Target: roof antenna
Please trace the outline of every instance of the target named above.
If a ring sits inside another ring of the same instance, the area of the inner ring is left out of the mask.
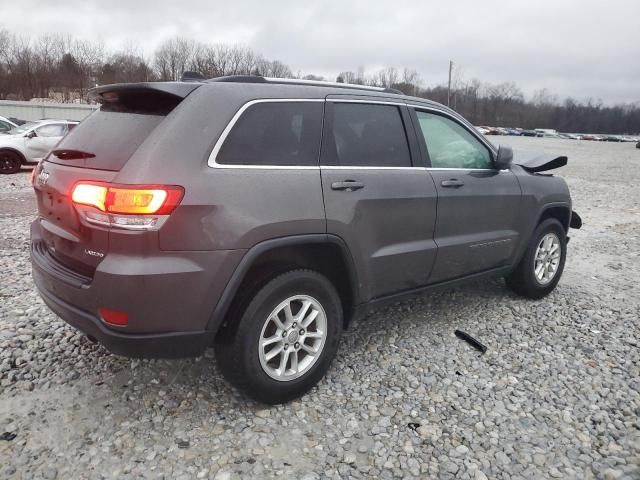
[[[201,73],[193,71],[185,71],[182,75],[180,81],[186,82],[187,81],[199,81],[206,80],[206,78]]]

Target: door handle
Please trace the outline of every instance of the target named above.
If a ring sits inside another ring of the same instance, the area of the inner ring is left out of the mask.
[[[452,179],[448,180],[443,180],[441,183],[442,186],[446,188],[458,188],[464,186],[464,182],[461,181],[456,179]]]
[[[353,191],[364,188],[364,183],[358,181],[350,180],[346,180],[341,182],[335,182],[330,185],[333,190],[338,190]]]

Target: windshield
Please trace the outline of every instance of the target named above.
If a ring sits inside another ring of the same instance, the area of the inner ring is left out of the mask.
[[[8,133],[12,135],[22,134],[27,132],[29,130],[37,125],[37,123],[35,122],[28,122],[24,124],[13,128],[8,132]]]

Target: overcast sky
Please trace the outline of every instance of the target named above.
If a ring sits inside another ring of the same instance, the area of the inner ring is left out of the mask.
[[[267,58],[281,60],[297,72],[322,75],[333,81],[340,71],[355,70],[361,65],[369,72],[385,66],[408,67],[419,71],[425,87],[445,82],[450,58],[466,78],[476,78],[486,82],[514,81],[528,94],[545,87],[562,98],[570,95],[577,99],[598,98],[607,103],[640,101],[640,0],[557,0],[513,1],[473,0],[364,1],[192,0],[57,0],[0,0],[0,27],[32,37],[47,31],[69,33],[79,38],[101,40],[110,51],[133,44],[149,57],[162,41],[178,35],[205,42],[236,44],[250,47]]]

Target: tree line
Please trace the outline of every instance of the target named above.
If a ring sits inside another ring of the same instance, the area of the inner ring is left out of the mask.
[[[230,75],[259,75],[273,77],[335,81],[397,89],[409,95],[426,98],[445,104],[448,98],[450,106],[476,125],[500,126],[529,128],[553,128],[565,132],[604,133],[640,133],[640,103],[609,106],[595,99],[579,100],[569,98],[561,100],[545,89],[537,90],[529,100],[515,83],[488,84],[475,79],[466,79],[460,70],[455,72],[450,93],[445,85],[425,86],[416,70],[388,67],[369,74],[361,67],[353,71],[344,71],[335,78],[328,79],[309,73],[295,72],[282,61],[268,59],[248,48],[221,44],[208,44],[183,38],[170,39],[161,44],[150,57],[145,57],[134,45],[109,53],[102,43],[76,39],[69,35],[47,34],[31,39],[0,29],[0,99],[28,100],[34,98],[52,98],[59,101],[86,102],[88,89],[100,84],[178,80],[186,70],[198,72],[209,78]]]

